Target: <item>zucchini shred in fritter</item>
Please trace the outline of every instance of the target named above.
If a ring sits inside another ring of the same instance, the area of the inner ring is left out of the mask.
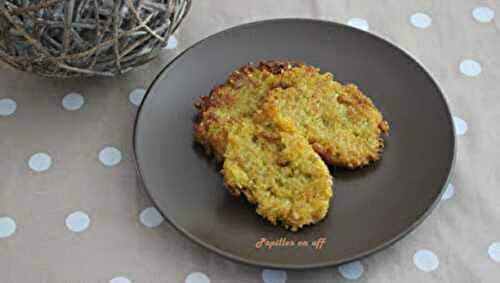
[[[223,174],[226,187],[235,195],[243,194],[250,202],[256,205],[257,213],[274,224],[280,223],[294,232],[305,225],[316,223],[326,216],[332,194],[332,178],[321,157],[330,164],[350,168],[360,167],[380,158],[380,153],[383,147],[382,133],[388,131],[388,126],[369,98],[365,96],[353,85],[343,85],[333,80],[330,73],[320,74],[318,69],[310,66],[272,61],[253,66],[249,64],[232,73],[226,83],[215,88],[197,104],[199,119],[195,127],[195,139],[218,160],[223,162]]]

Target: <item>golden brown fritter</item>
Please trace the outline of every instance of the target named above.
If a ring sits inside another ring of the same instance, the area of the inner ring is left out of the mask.
[[[281,83],[289,87],[278,87],[273,89],[266,98],[263,107],[270,117],[283,128],[296,128],[310,143],[313,147],[327,162],[337,166],[351,168],[360,167],[379,159],[384,146],[384,141],[380,135],[388,130],[388,125],[370,99],[366,96],[353,84],[343,85],[333,80],[333,76],[329,73],[321,74],[318,69],[310,66],[298,66],[290,69],[283,73]]]
[[[250,202],[256,205],[256,212],[274,224],[281,223],[285,228],[296,231],[306,225],[316,223],[326,216],[332,194],[332,180],[327,167],[305,138],[297,133],[280,130],[267,119],[260,116],[254,119],[244,118],[233,124],[228,129],[227,145],[224,156],[223,172],[226,185],[231,192],[236,195],[243,193]]]
[[[199,121],[196,126],[195,132],[196,138],[206,148],[208,152],[213,154],[218,160],[222,160],[227,141],[227,129],[234,123],[243,118],[252,116],[261,106],[263,98],[267,95],[270,89],[280,86],[280,75],[286,69],[291,68],[292,64],[276,62],[262,62],[257,67],[249,64],[244,66],[230,75],[226,83],[214,88],[208,96],[201,97],[201,101],[197,106],[199,110]]]
[[[275,62],[264,62],[257,66],[247,65],[232,74],[226,83],[217,87],[207,96],[202,98],[199,104],[200,120],[196,127],[196,138],[209,152],[213,153],[218,160],[222,160],[227,142],[227,127],[243,117],[251,117],[255,112],[263,107],[264,100],[266,100],[265,107],[282,126],[295,127],[304,135],[314,148],[328,163],[341,167],[357,168],[379,159],[384,145],[382,134],[388,131],[388,125],[370,99],[366,96],[353,84],[343,85],[333,79],[330,73],[321,74],[318,68],[306,65]]]
[[[321,157],[327,162],[341,167],[356,168],[378,159],[383,147],[382,133],[388,132],[388,125],[370,99],[361,93],[353,84],[343,85],[333,79],[330,73],[321,74],[317,68],[304,65],[275,62],[265,62],[257,66],[247,65],[230,75],[226,83],[217,87],[197,105],[199,112],[199,120],[195,127],[196,139],[223,164],[223,171],[226,187],[235,195],[243,194],[250,202],[256,205],[257,213],[274,224],[281,223],[293,232],[306,225],[316,223],[326,216],[332,194],[332,179]]]

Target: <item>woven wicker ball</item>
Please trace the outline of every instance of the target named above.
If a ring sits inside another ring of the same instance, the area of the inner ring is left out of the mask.
[[[191,5],[191,0],[0,0],[0,59],[17,69],[51,77],[69,77],[99,75],[112,76],[126,72],[153,59],[165,46],[169,37],[177,28],[186,15]]]

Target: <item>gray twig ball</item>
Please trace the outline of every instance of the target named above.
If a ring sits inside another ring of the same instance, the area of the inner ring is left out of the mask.
[[[18,69],[52,77],[68,77],[98,75],[111,76],[124,73],[153,59],[167,43],[168,38],[177,28],[186,15],[191,5],[191,0],[0,0],[0,59]]]

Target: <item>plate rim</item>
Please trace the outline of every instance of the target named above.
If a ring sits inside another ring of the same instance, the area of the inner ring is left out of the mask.
[[[155,76],[149,85],[137,111],[134,122],[132,140],[133,158],[138,180],[142,185],[143,190],[151,201],[155,207],[165,220],[185,237],[206,249],[227,259],[237,262],[257,267],[264,268],[296,270],[302,270],[334,267],[361,259],[385,249],[391,246],[406,236],[417,228],[434,210],[440,202],[445,189],[450,182],[451,174],[455,168],[456,158],[456,131],[453,122],[453,115],[446,97],[434,78],[421,62],[415,57],[407,51],[385,38],[377,34],[358,29],[342,23],[322,19],[294,17],[285,17],[247,22],[224,29],[211,34],[194,43],[178,54],[165,65]],[[401,53],[415,63],[418,67],[430,80],[439,93],[439,96],[445,107],[450,125],[453,134],[451,143],[452,149],[452,155],[446,179],[442,186],[439,193],[422,215],[421,215],[412,224],[392,238],[375,247],[356,254],[350,257],[340,260],[333,260],[309,264],[292,264],[266,263],[244,258],[242,257],[220,249],[205,242],[201,239],[191,234],[164,213],[152,197],[145,181],[138,159],[137,141],[138,137],[137,133],[139,122],[143,112],[143,105],[150,95],[153,88],[156,84],[174,65],[182,56],[191,50],[209,40],[235,30],[258,25],[280,23],[292,23],[297,22],[337,26],[342,28],[346,28],[357,33],[363,33],[371,37],[376,40],[381,41]]]

